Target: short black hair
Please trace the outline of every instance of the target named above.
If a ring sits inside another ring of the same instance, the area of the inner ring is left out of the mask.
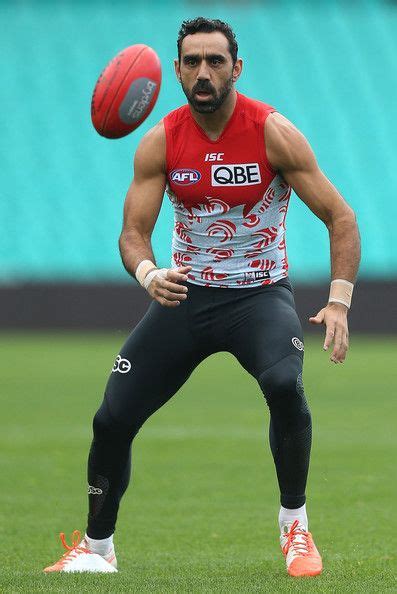
[[[179,63],[181,58],[181,48],[183,39],[188,35],[194,34],[200,32],[204,32],[209,33],[218,31],[224,34],[228,41],[230,54],[234,65],[237,60],[238,46],[235,35],[230,25],[217,19],[208,19],[204,17],[198,17],[194,19],[183,21],[178,34],[177,44],[178,50],[178,57]]]

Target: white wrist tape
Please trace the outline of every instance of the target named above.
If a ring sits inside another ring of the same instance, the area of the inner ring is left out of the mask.
[[[137,267],[135,272],[135,276],[139,283],[143,286],[143,283],[144,279],[149,271],[154,269],[158,270],[155,264],[149,260],[142,260]]]
[[[350,282],[343,279],[336,279],[331,282],[330,288],[330,292],[328,302],[333,302],[340,303],[344,304],[347,308],[350,308],[352,296],[354,285]]]
[[[149,286],[155,276],[159,276],[163,278],[165,278],[168,272],[168,268],[164,268],[162,269],[155,269],[150,271],[146,276],[143,281],[143,285],[146,290]]]

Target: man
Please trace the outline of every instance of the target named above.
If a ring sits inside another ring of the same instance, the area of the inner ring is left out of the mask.
[[[311,418],[302,385],[303,337],[287,275],[288,267],[285,243],[285,221],[291,188],[328,227],[330,236],[332,281],[329,301],[310,322],[326,325],[324,350],[334,343],[330,361],[343,363],[348,347],[347,315],[359,261],[359,237],[354,213],[320,170],[308,142],[290,122],[271,107],[237,93],[234,86],[243,69],[234,35],[227,23],[201,18],[184,22],[179,33],[175,71],[189,104],[170,113],[142,139],[135,156],[135,176],[126,198],[120,252],[125,267],[149,293],[154,301],[123,347],[113,367],[102,404],[94,418],[94,437],[88,461],[89,502],[88,528],[81,543],[76,532],[72,545],[67,551],[60,561],[45,571],[116,571],[113,539],[119,503],[129,481],[131,442],[145,421],[177,392],[198,364],[209,355],[221,350],[232,352],[247,371],[257,379],[270,411],[270,440],[281,496],[279,519],[281,544],[290,576],[318,575],[323,565],[308,528],[305,494],[311,443]],[[158,269],[152,250],[151,236],[161,205],[165,189],[175,208],[172,269]]]

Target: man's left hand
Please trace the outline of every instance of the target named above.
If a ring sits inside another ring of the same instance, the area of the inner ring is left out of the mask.
[[[324,324],[327,328],[323,347],[326,352],[333,341],[334,347],[330,360],[335,363],[343,363],[345,359],[349,344],[348,339],[348,327],[347,316],[348,308],[342,304],[333,302],[327,304],[327,306],[320,310],[316,316],[309,318],[309,322],[313,324]]]

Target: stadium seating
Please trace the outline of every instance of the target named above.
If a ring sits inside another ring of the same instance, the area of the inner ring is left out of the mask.
[[[299,126],[313,145],[320,164],[357,212],[364,245],[361,274],[364,279],[397,277],[397,244],[392,223],[397,219],[395,139],[397,135],[397,105],[394,91],[397,87],[397,3],[376,1],[211,3],[179,2],[43,2],[0,2],[0,21],[8,25],[3,29],[1,134],[0,141],[2,177],[0,207],[0,283],[28,280],[129,280],[119,261],[117,241],[121,225],[122,205],[131,176],[133,153],[144,132],[170,110],[184,103],[184,97],[174,79],[172,60],[176,53],[176,37],[181,20],[200,14],[229,21],[236,31],[245,67],[237,89],[248,95],[271,103]],[[121,48],[141,41],[155,47],[163,64],[163,85],[157,105],[146,123],[130,137],[116,141],[99,138],[90,122],[90,102],[93,85],[104,64]],[[323,281],[329,274],[327,230],[294,195],[288,220],[288,244],[292,278],[301,282]],[[169,265],[173,210],[165,198],[153,242],[160,264]]]

